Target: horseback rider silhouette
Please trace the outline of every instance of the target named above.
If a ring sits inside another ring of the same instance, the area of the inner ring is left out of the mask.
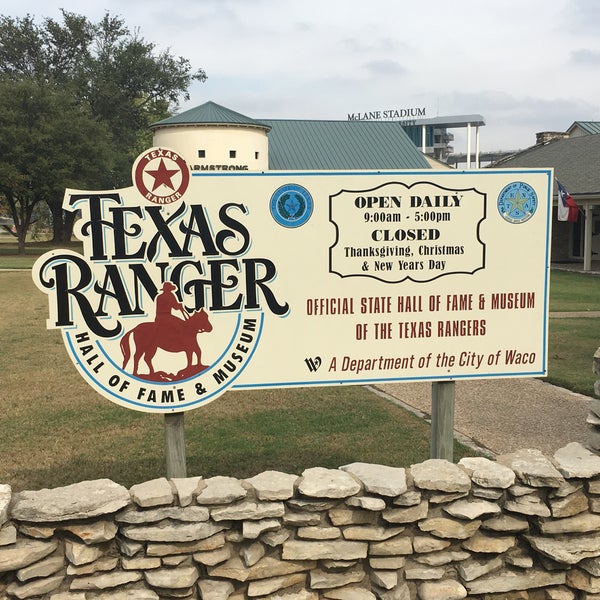
[[[155,302],[156,306],[156,312],[155,321],[159,327],[173,325],[173,319],[180,321],[182,320],[171,312],[174,310],[180,311],[183,315],[185,320],[189,319],[189,315],[177,298],[175,294],[176,286],[172,283],[168,281],[163,283],[160,294],[156,298]]]

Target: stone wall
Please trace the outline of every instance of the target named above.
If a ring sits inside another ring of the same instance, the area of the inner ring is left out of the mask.
[[[590,409],[586,420],[588,431],[588,437],[587,441],[588,445],[592,450],[596,451],[600,450],[600,399],[594,398],[590,404]],[[598,348],[593,357],[592,369],[595,376],[600,376],[600,348]],[[600,379],[596,379],[594,386],[594,392],[596,396],[600,396]]]
[[[573,442],[549,458],[534,450],[524,450],[492,460],[485,458],[465,458],[457,465],[435,458],[405,469],[357,462],[337,469],[309,468],[299,476],[270,471],[245,480],[221,476],[212,478],[160,479],[125,488],[109,480],[84,482],[61,488],[12,494],[9,486],[0,486],[0,600],[37,597],[55,600],[153,600],[161,598],[217,600],[311,600],[315,599],[450,600],[462,598],[552,600],[600,599],[600,457]]]

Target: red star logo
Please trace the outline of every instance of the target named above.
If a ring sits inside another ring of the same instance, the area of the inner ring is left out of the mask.
[[[153,193],[160,185],[164,185],[174,190],[175,189],[170,179],[176,174],[180,172],[179,169],[175,169],[171,170],[167,169],[163,159],[161,157],[159,167],[155,170],[146,170],[146,173],[153,177],[155,181],[152,190]]]

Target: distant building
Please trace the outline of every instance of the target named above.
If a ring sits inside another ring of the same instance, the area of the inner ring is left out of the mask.
[[[585,270],[591,270],[592,259],[600,258],[600,122],[577,121],[565,132],[539,132],[536,137],[538,141],[536,145],[498,161],[491,165],[496,168],[504,168],[553,167],[555,178],[559,180],[580,207],[580,215],[577,223],[558,221],[556,215],[557,189],[554,185],[554,209],[552,247],[552,261],[557,262],[573,261],[582,262]]]
[[[154,145],[170,147],[180,152],[194,171],[336,170],[427,169],[431,166],[398,122],[264,119],[256,120],[212,102],[208,102],[152,125]]]

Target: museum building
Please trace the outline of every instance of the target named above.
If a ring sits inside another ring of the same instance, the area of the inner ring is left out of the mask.
[[[182,154],[193,172],[213,171],[334,170],[429,169],[430,164],[397,121],[356,121],[276,119],[258,121],[212,102],[208,102],[152,125],[154,145],[173,148]]]

